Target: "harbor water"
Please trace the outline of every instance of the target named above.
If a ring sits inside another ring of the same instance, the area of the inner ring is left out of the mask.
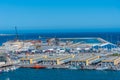
[[[120,80],[120,71],[105,71],[89,70],[77,70],[61,69],[24,69],[20,68],[22,69],[17,69],[16,71],[12,71],[7,73],[0,74],[0,80]]]
[[[40,39],[45,40],[47,38],[54,38],[52,37],[57,38],[80,38],[83,37],[81,38],[88,37],[99,37],[105,39],[105,40],[110,42],[115,43],[118,41],[120,41],[120,33],[118,32],[90,32],[84,33],[86,32],[82,33],[83,32],[79,33],[51,33],[47,32],[49,33],[28,33],[30,34],[26,33],[25,34],[21,33],[19,35],[19,39],[22,40],[34,40],[38,39],[36,40]],[[9,40],[14,40],[16,36],[17,35],[0,35],[0,45],[3,45],[1,44]]]

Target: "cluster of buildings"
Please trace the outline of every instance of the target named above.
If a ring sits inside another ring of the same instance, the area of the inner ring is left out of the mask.
[[[38,40],[34,40],[18,41],[9,41],[5,43],[3,43],[3,44],[0,48],[0,50],[10,51],[15,52],[30,51],[34,52],[36,51],[44,53],[47,52],[62,53],[66,52],[71,53],[76,53],[83,52],[81,53],[88,52],[101,52],[105,51],[103,52],[107,51],[105,52],[110,51],[120,51],[120,50],[117,46],[117,45],[114,44],[104,40],[100,38],[56,38],[58,39],[54,38],[50,38],[52,39],[48,39],[45,41]]]
[[[3,43],[3,44],[0,48],[1,49],[3,49],[7,51],[17,52],[26,51],[30,51],[28,50],[32,49],[30,50],[37,49],[35,48],[41,44],[41,41],[37,40],[29,40],[23,41],[17,40],[19,41],[10,41]]]
[[[5,43],[0,47],[0,51],[3,53],[9,53],[9,55],[8,57],[10,58],[14,56],[17,57],[18,60],[20,60],[20,64],[30,64],[39,63],[43,65],[63,65],[63,64],[67,65],[78,66],[82,66],[82,67],[96,64],[100,63],[99,67],[100,66],[104,67],[105,66],[112,67],[119,64],[120,62],[120,57],[118,56],[110,56],[110,53],[114,54],[115,53],[119,53],[120,50],[118,46],[114,44],[104,40],[100,38],[53,38],[49,39],[45,40],[47,41],[35,40],[27,40],[23,41],[19,40],[15,41],[9,41]],[[6,58],[1,56],[0,58],[0,62],[1,62]],[[105,55],[105,56],[101,56],[101,54],[103,55]],[[105,54],[108,54],[109,56],[107,56]],[[21,55],[22,53],[22,57]],[[1,64],[3,63],[0,63]]]
[[[103,67],[107,67],[109,69],[114,69],[115,67],[115,66],[119,65],[120,61],[120,56],[110,56],[102,57],[98,55],[94,54],[90,54],[86,53],[87,54],[76,54],[78,55],[74,54],[54,54],[50,55],[46,54],[45,56],[45,54],[35,55],[28,55],[20,60],[21,64],[25,65],[26,64],[31,64],[38,63],[45,66],[50,66],[63,65],[64,67],[68,66],[72,66],[81,68],[85,68],[91,66],[91,65],[94,66],[94,69],[98,67],[105,68]]]

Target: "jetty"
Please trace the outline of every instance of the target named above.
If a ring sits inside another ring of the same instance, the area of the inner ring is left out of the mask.
[[[40,66],[44,66],[49,69],[50,68],[58,68],[77,69],[100,69],[106,67],[108,67],[108,69],[112,69],[116,70],[120,69],[119,65],[120,61],[119,55],[115,56],[114,54],[120,54],[120,49],[117,45],[107,41],[101,38],[97,37],[98,38],[93,37],[87,38],[83,37],[85,38],[50,38],[45,40],[47,41],[37,40],[22,40],[8,41],[4,43],[3,44],[0,48],[1,52],[3,57],[0,58],[0,68],[12,66],[17,65],[21,67],[22,68],[29,68],[35,65],[36,64]]]

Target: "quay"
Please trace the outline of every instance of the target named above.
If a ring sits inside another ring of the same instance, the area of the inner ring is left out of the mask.
[[[74,68],[81,69],[100,69],[106,67],[109,69],[119,70],[120,68],[120,58],[119,53],[120,55],[120,49],[117,45],[107,41],[101,38],[89,37],[91,38],[54,38],[46,39],[46,41],[38,40],[24,40],[8,41],[2,44],[4,45],[0,46],[0,66],[1,68],[5,66],[6,67],[13,65],[18,65],[23,68],[29,68],[34,65],[37,64],[40,66],[44,66],[47,68],[61,68],[76,69]],[[115,56],[114,54],[119,54]]]

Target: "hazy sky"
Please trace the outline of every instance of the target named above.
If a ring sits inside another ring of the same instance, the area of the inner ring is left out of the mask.
[[[120,0],[0,0],[0,30],[10,30],[14,29],[14,26],[18,26],[18,29],[21,30],[49,30],[53,31],[58,30],[64,30],[73,31],[77,30],[78,31],[119,31],[120,29]]]

